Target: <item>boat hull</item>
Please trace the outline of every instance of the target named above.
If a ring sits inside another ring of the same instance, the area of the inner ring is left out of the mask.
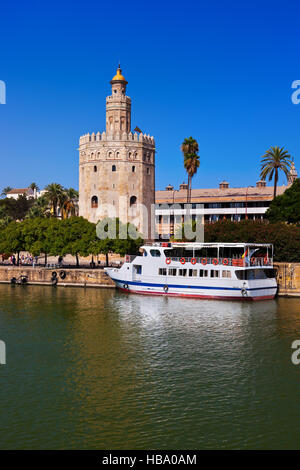
[[[276,295],[278,286],[274,285],[263,287],[250,287],[242,289],[239,287],[224,287],[202,286],[199,287],[195,286],[191,287],[187,286],[170,286],[147,283],[142,283],[130,281],[125,281],[112,278],[116,285],[116,286],[120,291],[128,293],[146,295],[160,295],[174,297],[196,298],[201,299],[226,300],[238,300],[249,301],[272,300]]]

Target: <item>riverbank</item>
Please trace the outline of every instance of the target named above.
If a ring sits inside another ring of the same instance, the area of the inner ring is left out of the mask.
[[[46,268],[38,266],[34,268],[30,266],[0,266],[0,283],[10,283],[12,278],[18,279],[22,276],[26,276],[27,284],[38,285],[53,285],[53,272],[57,273],[57,286],[62,287],[83,287],[114,288],[115,286],[111,280],[105,273],[103,269],[73,268]],[[277,272],[277,280],[279,287],[278,295],[285,297],[300,297],[300,263],[276,263],[274,266]]]
[[[57,284],[55,285],[62,287],[100,287],[111,288],[115,287],[113,282],[105,273],[103,269],[65,268],[49,268],[25,266],[0,266],[0,283],[10,283],[12,278],[19,279],[23,276],[26,276],[27,282],[28,284],[37,285],[53,285],[53,273],[56,273]]]

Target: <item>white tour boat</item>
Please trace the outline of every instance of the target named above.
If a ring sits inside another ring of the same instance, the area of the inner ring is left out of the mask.
[[[119,268],[106,268],[106,272],[120,290],[131,293],[201,298],[208,299],[229,299],[258,300],[273,299],[277,291],[275,272],[273,268],[273,246],[269,244],[219,243],[171,243],[163,242],[142,246],[140,255],[126,255],[124,264]]]

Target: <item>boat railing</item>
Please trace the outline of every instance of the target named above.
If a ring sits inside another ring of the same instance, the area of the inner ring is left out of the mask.
[[[171,257],[166,259],[168,260],[178,262],[182,264],[188,263],[192,263],[193,265],[200,264],[204,266],[207,265],[211,265],[218,266],[216,265],[239,267],[246,267],[253,266],[258,267],[273,266],[273,259],[264,257],[252,257],[249,261],[249,258],[234,258],[200,257]]]

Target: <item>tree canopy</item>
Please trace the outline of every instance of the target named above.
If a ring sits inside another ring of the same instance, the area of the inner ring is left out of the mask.
[[[41,217],[25,219],[23,222],[10,221],[6,226],[0,228],[0,253],[15,253],[19,254],[22,251],[27,251],[35,256],[45,254],[45,263],[46,265],[48,255],[57,256],[64,256],[68,254],[75,256],[79,265],[79,256],[86,257],[90,255],[117,253],[121,255],[130,254],[136,254],[143,241],[141,236],[137,231],[135,227],[129,224],[123,224],[117,219],[107,219],[102,223],[105,233],[105,227],[109,224],[115,224],[116,228],[116,234],[114,238],[99,238],[96,225],[81,217],[76,216],[61,220],[53,217],[47,218]],[[132,240],[128,234],[135,234],[135,238]]]
[[[17,199],[11,198],[5,198],[0,200],[0,218],[2,219],[6,217],[10,217],[14,220],[23,220],[28,212],[34,204],[34,198],[28,198],[24,195],[20,195]]]
[[[262,157],[261,162],[261,172],[260,176],[264,181],[268,175],[270,182],[274,176],[274,199],[276,196],[277,186],[279,174],[279,171],[285,172],[287,179],[291,164],[291,157],[287,150],[276,146],[269,149],[267,151]]]
[[[185,138],[181,146],[181,150],[183,154],[184,162],[184,166],[188,175],[188,186],[187,199],[187,203],[191,201],[191,191],[192,179],[197,172],[200,165],[200,158],[198,154],[199,149],[198,142],[192,137],[188,137],[190,138]]]
[[[266,216],[270,222],[277,222],[300,223],[300,180],[298,177],[294,182],[282,195],[276,197],[271,203],[266,213]]]
[[[214,222],[216,223],[204,225],[204,242],[235,243],[270,243],[274,245],[275,261],[292,262],[300,262],[300,227],[297,225],[288,225],[282,222],[269,223],[258,221],[247,220],[239,222],[225,221]],[[178,236],[177,240],[186,241]],[[179,235],[179,229],[175,234]]]

